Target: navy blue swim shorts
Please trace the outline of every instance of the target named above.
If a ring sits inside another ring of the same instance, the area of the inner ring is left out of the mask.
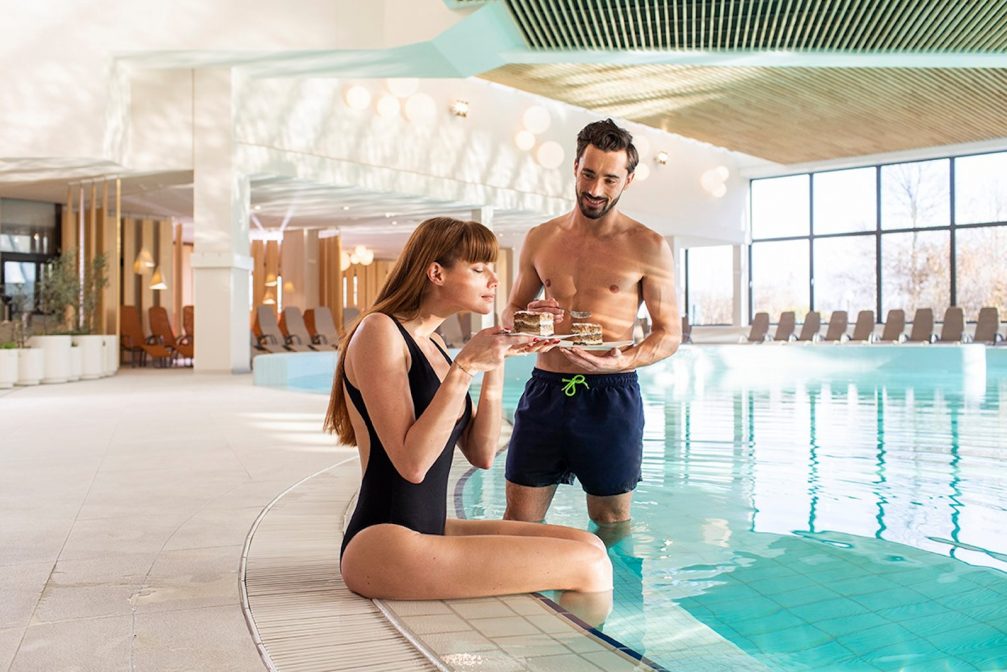
[[[543,487],[561,483],[571,484],[575,476],[589,495],[612,496],[632,491],[641,479],[642,447],[644,421],[643,404],[636,372],[600,375],[547,372],[536,368],[527,383],[515,414],[514,425],[507,456],[506,479],[515,484],[532,487]]]

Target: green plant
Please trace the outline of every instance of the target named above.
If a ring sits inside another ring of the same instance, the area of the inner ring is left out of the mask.
[[[0,344],[0,350],[18,349],[18,344],[15,342],[4,342]]]
[[[85,268],[81,306],[80,306],[83,318],[81,322],[84,334],[91,334],[98,331],[99,316],[97,310],[100,303],[100,297],[102,290],[109,285],[107,274],[107,259],[104,252],[95,256],[89,266]]]
[[[64,251],[61,255],[43,265],[40,294],[42,314],[52,317],[56,327],[56,332],[71,333],[78,320],[78,312],[81,295],[81,286],[77,266],[77,256],[75,251]],[[49,320],[45,320],[43,330],[48,333]]]

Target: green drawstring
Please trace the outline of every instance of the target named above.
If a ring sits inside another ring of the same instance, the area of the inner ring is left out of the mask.
[[[563,378],[562,382],[566,383],[563,389],[564,394],[569,397],[574,397],[577,391],[576,385],[583,384],[586,389],[590,389],[584,375],[579,374],[571,378]]]

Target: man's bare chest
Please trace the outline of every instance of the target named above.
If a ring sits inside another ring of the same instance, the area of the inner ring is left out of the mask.
[[[635,256],[628,249],[617,247],[603,248],[573,245],[567,248],[552,246],[536,255],[535,266],[547,296],[561,301],[579,295],[606,295],[612,297],[636,297],[642,274]]]

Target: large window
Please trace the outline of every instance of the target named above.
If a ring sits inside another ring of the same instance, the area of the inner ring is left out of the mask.
[[[733,323],[734,276],[733,247],[729,245],[722,246],[698,247],[686,249],[688,315],[691,323],[695,325],[727,325]]]
[[[814,175],[814,231],[816,235],[860,231],[874,231],[876,227],[876,170],[872,168],[827,172]]]
[[[923,231],[886,234],[882,238],[882,309],[886,314],[889,309],[900,308],[905,309],[907,318],[911,320],[915,309],[928,307],[934,310],[935,319],[941,319],[949,304],[950,290],[950,273],[949,234],[945,231]]]
[[[814,284],[815,308],[822,313],[823,320],[828,320],[833,310],[845,310],[853,320],[859,310],[874,309],[876,302],[876,240],[874,236],[845,236],[840,237],[816,239],[814,247]]]
[[[0,299],[14,310],[36,310],[38,306],[38,282],[41,266],[55,255],[58,245],[58,222],[60,211],[59,206],[49,203],[0,198],[0,291]]]
[[[809,268],[808,239],[800,240],[767,242],[753,245],[751,266],[752,288],[753,295],[758,297],[756,310],[769,312],[771,319],[776,320],[783,311],[795,311],[800,320],[809,309],[809,299],[808,286]]]
[[[881,202],[882,206],[881,219],[882,228],[886,230],[947,226],[950,218],[950,199],[949,160],[940,160],[889,165],[881,167],[881,179],[882,185]]]
[[[759,238],[772,238],[798,236],[803,236],[809,234],[809,175],[799,175],[789,177],[765,179],[753,182],[751,190],[753,236]]]
[[[861,309],[873,309],[881,320],[888,309],[902,308],[910,319],[917,308],[931,308],[939,321],[950,304],[962,307],[968,321],[975,321],[980,307],[995,306],[1007,315],[1007,151],[988,154],[880,165],[835,171],[753,180],[751,191],[752,242],[750,276],[750,313],[767,310],[775,318],[781,310],[811,308],[822,313],[825,320],[833,310],[846,310],[852,316]]]

